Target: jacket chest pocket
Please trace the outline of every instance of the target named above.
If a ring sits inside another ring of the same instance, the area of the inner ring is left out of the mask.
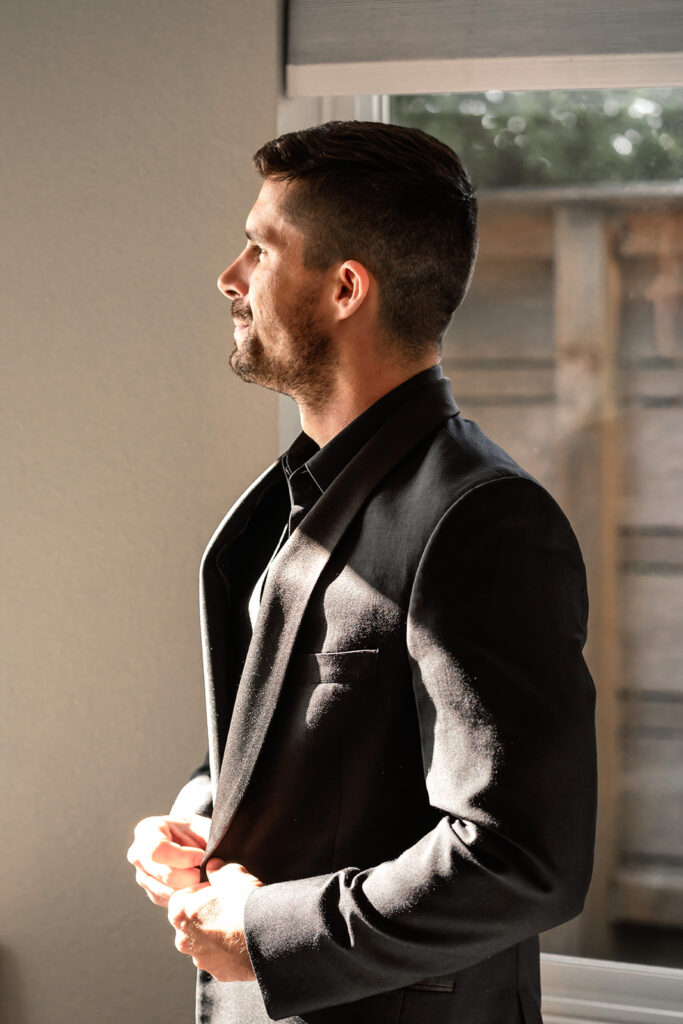
[[[288,688],[299,708],[299,717],[303,716],[304,729],[316,729],[329,720],[341,721],[363,699],[363,691],[368,687],[374,687],[378,675],[379,652],[376,648],[341,652],[327,652],[298,655],[292,662],[288,676]]]

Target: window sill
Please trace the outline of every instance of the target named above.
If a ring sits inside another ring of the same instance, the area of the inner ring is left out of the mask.
[[[579,1021],[588,1024],[672,1024],[683,1021],[683,970],[547,954],[541,956],[544,1024],[574,1024]]]

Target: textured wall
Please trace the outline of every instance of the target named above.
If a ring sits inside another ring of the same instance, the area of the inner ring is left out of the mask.
[[[276,0],[145,0],[32,0],[4,0],[1,13],[4,176],[0,188],[6,247],[2,266],[2,532],[2,703],[0,749],[4,793],[0,925],[0,1017],[15,1024],[186,1022],[192,1018],[193,968],[173,949],[169,923],[135,886],[125,855],[133,823],[144,814],[163,812],[205,748],[195,575],[204,542],[233,498],[276,453],[277,412],[272,395],[237,381],[226,367],[232,326],[214,280],[242,243],[244,218],[258,188],[248,157],[275,129],[278,70]]]

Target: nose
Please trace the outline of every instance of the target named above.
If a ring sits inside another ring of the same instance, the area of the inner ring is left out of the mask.
[[[248,294],[249,284],[242,266],[242,253],[219,277],[217,283],[217,287],[228,299],[232,300],[245,297]]]

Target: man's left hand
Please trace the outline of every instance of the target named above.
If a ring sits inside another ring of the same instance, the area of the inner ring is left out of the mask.
[[[193,959],[194,964],[220,981],[226,982],[256,980],[248,953],[244,931],[244,908],[248,897],[253,890],[263,884],[240,864],[227,864],[215,857],[208,862],[206,869],[209,881],[177,891],[169,898],[168,917],[176,932],[176,948]]]

